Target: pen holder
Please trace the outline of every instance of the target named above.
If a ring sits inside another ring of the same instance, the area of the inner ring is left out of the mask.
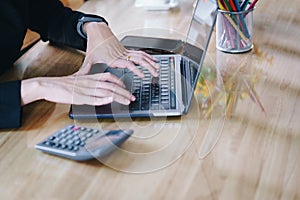
[[[217,19],[216,26],[216,48],[224,52],[233,53],[241,53],[249,51],[253,48],[252,38],[253,36],[253,9],[238,12],[234,12],[218,9]]]

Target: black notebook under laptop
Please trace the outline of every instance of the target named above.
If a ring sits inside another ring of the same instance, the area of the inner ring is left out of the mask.
[[[158,72],[159,76],[154,77],[145,69],[140,66],[136,66],[145,73],[145,78],[139,78],[127,69],[113,69],[104,64],[95,64],[90,73],[95,73],[110,72],[119,77],[125,84],[127,89],[136,97],[136,101],[127,106],[114,102],[110,104],[101,106],[77,105],[71,105],[69,116],[74,119],[134,117],[179,116],[188,112],[199,75],[214,25],[216,16],[216,5],[215,1],[198,0],[197,4],[195,8],[187,36],[185,41],[164,38],[160,38],[136,36],[126,36],[121,41],[124,46],[129,49],[142,50],[154,56],[158,61],[160,68]]]

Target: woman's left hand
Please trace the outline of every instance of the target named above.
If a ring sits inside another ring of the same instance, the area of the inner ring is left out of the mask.
[[[140,65],[148,70],[154,76],[158,76],[157,71],[159,69],[159,65],[156,63],[156,59],[152,56],[142,51],[138,51],[128,50],[123,46],[105,23],[99,22],[90,22],[85,24],[85,28],[87,35],[87,45],[86,56],[82,66],[76,74],[79,75],[87,74],[90,70],[92,65],[98,63],[104,63],[113,68],[126,68],[130,70],[141,78],[145,76],[135,65]]]

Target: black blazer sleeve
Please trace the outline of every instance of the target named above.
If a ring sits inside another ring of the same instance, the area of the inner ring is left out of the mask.
[[[85,51],[86,49],[86,40],[81,37],[77,32],[77,25],[78,19],[84,16],[91,16],[78,11],[74,11],[69,8],[64,6],[59,0],[29,0],[29,17],[28,21],[30,29],[39,33],[43,41],[49,41],[53,43],[61,44]],[[100,17],[95,15],[91,15],[95,17]]]
[[[81,37],[77,32],[77,20],[83,16],[89,16],[100,17],[95,15],[88,15],[80,12],[74,11],[69,8],[64,6],[59,0],[28,0],[8,1],[0,2],[5,5],[4,11],[8,10],[11,17],[10,23],[12,23],[11,27],[15,26],[20,27],[16,33],[17,35],[22,33],[28,28],[39,33],[43,41],[49,41],[58,44],[67,46],[85,51],[86,49],[86,40]],[[21,126],[21,116],[22,112],[20,91],[21,81],[14,81],[16,82],[0,83],[0,128],[13,128]],[[11,54],[19,50],[18,48],[21,44],[21,37],[16,37],[12,34],[16,44]],[[0,72],[7,68],[3,67],[0,70]],[[9,65],[13,63],[5,63]],[[14,38],[19,38],[18,41]],[[10,58],[9,62],[11,62]]]
[[[1,93],[0,100],[0,128],[13,128],[21,126],[21,100],[20,91],[21,81],[14,81],[12,82],[0,83],[0,95]]]

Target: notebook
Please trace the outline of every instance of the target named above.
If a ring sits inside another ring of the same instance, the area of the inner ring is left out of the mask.
[[[179,116],[188,113],[196,85],[211,36],[212,31],[215,23],[217,6],[215,0],[198,0],[195,8],[193,14],[185,40],[140,36],[125,36],[121,41],[124,46],[129,49],[142,50],[154,56],[160,65],[158,73],[160,77],[153,77],[148,71],[140,66],[136,66],[145,73],[145,78],[139,78],[127,69],[112,69],[104,64],[95,64],[90,73],[95,73],[110,72],[119,77],[125,84],[127,90],[131,91],[137,100],[128,105],[124,105],[114,102],[110,104],[101,106],[77,105],[71,105],[69,113],[70,118],[76,119],[103,118],[138,117],[158,117]]]

